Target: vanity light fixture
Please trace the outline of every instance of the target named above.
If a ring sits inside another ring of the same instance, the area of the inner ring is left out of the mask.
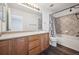
[[[55,4],[51,4],[50,7],[53,7],[54,5]]]
[[[36,10],[40,11],[40,9],[34,5],[29,3],[21,3],[24,5]]]

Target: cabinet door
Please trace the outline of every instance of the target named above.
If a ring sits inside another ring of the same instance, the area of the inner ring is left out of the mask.
[[[49,33],[45,34],[45,38],[44,43],[45,41],[44,47],[45,49],[49,47],[49,34],[47,34]]]
[[[9,53],[9,41],[7,40],[3,40],[1,41],[0,42],[0,55],[8,55]]]
[[[44,43],[45,39],[45,37],[43,33],[41,36],[41,51],[44,51],[45,50],[44,45],[45,41]]]
[[[47,33],[43,34],[41,36],[41,51],[43,51],[47,48],[49,47],[49,34]]]
[[[15,39],[14,42],[14,54],[19,55],[23,55],[27,54],[27,38],[17,38],[19,39]]]

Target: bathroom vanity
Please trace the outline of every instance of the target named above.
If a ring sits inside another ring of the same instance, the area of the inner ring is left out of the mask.
[[[40,31],[36,32],[31,32],[17,33],[5,34],[0,37],[0,55],[34,55],[38,54],[42,52],[49,47],[49,33],[45,31]]]
[[[49,47],[49,32],[45,31],[39,31],[42,30],[42,17],[41,13],[38,13],[34,11],[22,6],[23,5],[15,4],[8,4],[10,3],[4,4],[4,3],[0,5],[0,15],[1,13],[0,20],[0,36],[1,34],[0,39],[0,55],[33,55],[38,54],[42,52]],[[30,12],[32,11],[35,13]],[[28,9],[29,11],[29,12],[27,11]]]

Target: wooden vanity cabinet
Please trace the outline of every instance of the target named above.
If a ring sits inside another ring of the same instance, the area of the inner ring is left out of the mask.
[[[32,35],[24,37],[14,38],[12,39],[0,40],[0,55],[29,55],[27,54],[31,55],[35,55],[38,54],[42,52],[49,47],[49,34],[47,33],[43,33],[45,34]]]

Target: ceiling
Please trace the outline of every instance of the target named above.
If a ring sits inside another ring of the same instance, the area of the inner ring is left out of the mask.
[[[79,4],[77,3],[36,3],[36,4],[39,8],[48,10],[49,12],[54,13],[58,11],[63,10],[63,9],[68,8],[74,5]],[[53,6],[51,8],[50,5],[53,4]]]
[[[30,3],[33,5],[40,8],[42,11],[42,9],[46,9],[48,12],[53,13],[57,12],[58,11],[62,10],[66,8],[68,8],[77,4],[79,3]],[[14,6],[15,8],[15,6],[20,9],[22,9],[26,11],[34,13],[38,13],[38,12],[30,10],[31,9],[25,8],[22,6],[15,4],[9,4],[12,8]],[[50,5],[53,4],[53,6],[51,8]]]

